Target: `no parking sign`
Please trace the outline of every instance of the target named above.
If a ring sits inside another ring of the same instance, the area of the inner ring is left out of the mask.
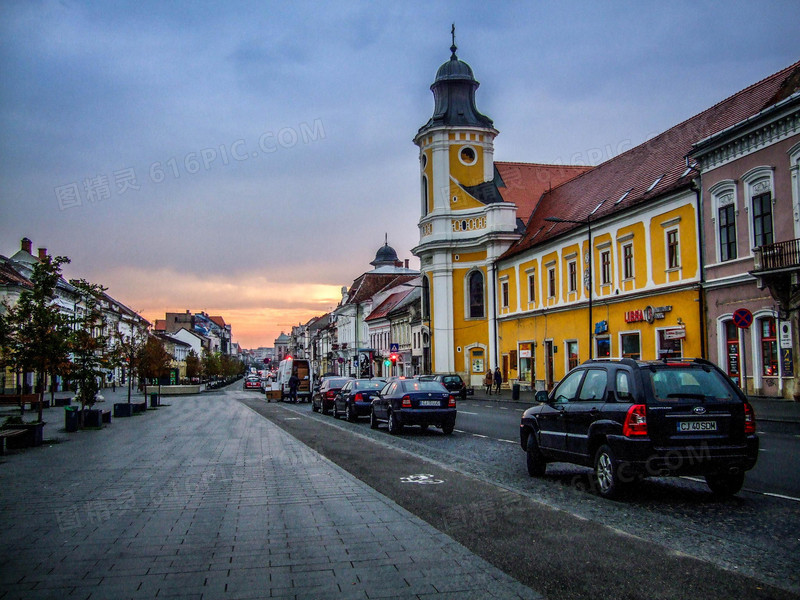
[[[744,329],[748,328],[752,325],[753,321],[753,317],[752,312],[745,308],[740,308],[735,311],[732,318],[734,325],[739,328]]]

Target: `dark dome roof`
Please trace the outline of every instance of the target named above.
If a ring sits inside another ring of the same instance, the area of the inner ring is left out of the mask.
[[[377,267],[384,265],[389,265],[394,266],[399,260],[396,252],[393,248],[389,246],[387,241],[387,243],[377,251],[375,258],[370,264]]]
[[[465,62],[459,59],[453,54],[449,60],[441,65],[437,72],[435,82],[446,80],[463,79],[474,81],[474,75],[470,66]]]

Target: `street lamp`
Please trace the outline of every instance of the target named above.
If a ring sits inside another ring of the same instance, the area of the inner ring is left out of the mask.
[[[588,288],[589,286],[588,301],[589,335],[588,337],[589,345],[589,359],[593,358],[593,318],[592,314],[593,296],[593,288],[592,265],[593,258],[591,226],[590,217],[588,217],[584,220],[573,220],[553,216],[549,217],[545,217],[545,221],[556,223],[569,223],[587,226],[588,244]]]

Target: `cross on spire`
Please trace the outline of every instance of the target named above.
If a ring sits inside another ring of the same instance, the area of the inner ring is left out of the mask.
[[[450,48],[451,50],[451,59],[455,59],[457,58],[455,53],[457,49],[457,47],[455,43],[455,24],[453,23],[451,27],[452,44]]]

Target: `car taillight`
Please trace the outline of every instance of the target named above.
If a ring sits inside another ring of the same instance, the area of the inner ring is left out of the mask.
[[[329,399],[333,399],[335,396],[335,392],[329,390],[329,391],[326,392],[326,397]]]
[[[405,395],[402,399],[402,407],[405,408],[411,408],[412,406],[411,399],[409,395]]]
[[[749,403],[745,401],[744,404],[744,434],[756,434],[756,423],[755,418],[754,411],[752,407]]]
[[[631,406],[627,413],[623,427],[623,433],[626,437],[647,435],[647,428],[646,409],[645,405],[639,404]]]
[[[449,394],[448,407],[456,407],[456,400],[455,396],[451,394],[450,396]]]
[[[363,400],[363,396],[361,392],[357,392],[354,397],[354,401],[358,402],[362,402]]]

